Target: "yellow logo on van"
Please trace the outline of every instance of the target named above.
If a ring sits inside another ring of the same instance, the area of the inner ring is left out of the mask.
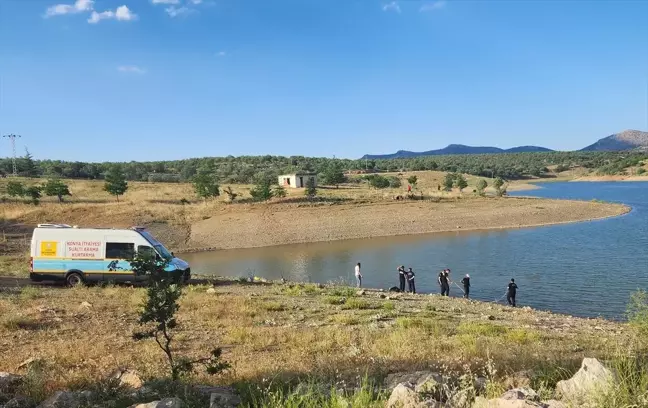
[[[57,253],[57,242],[55,241],[43,241],[41,242],[40,251],[40,256],[45,257],[56,257]]]

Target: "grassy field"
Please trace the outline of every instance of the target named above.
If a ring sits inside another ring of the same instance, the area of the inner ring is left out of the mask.
[[[627,352],[645,351],[644,344],[626,324],[575,318],[525,309],[513,309],[496,304],[420,295],[390,294],[369,291],[358,296],[353,288],[292,284],[241,284],[225,281],[215,284],[216,293],[207,292],[211,285],[186,287],[179,315],[180,328],[175,346],[183,355],[202,356],[215,346],[224,347],[224,357],[233,365],[231,370],[216,379],[200,373],[190,379],[191,383],[255,384],[256,389],[270,384],[313,381],[338,387],[356,387],[364,377],[379,383],[388,372],[431,370],[454,376],[466,374],[490,378],[492,395],[514,385],[530,385],[541,392],[575,372],[584,356],[608,358],[620,350]],[[162,353],[153,341],[134,342],[130,335],[138,329],[137,314],[145,294],[144,288],[109,286],[68,289],[32,287],[0,290],[0,348],[8,351],[0,361],[0,371],[21,372],[21,363],[31,358],[41,361],[47,369],[39,391],[44,395],[63,388],[80,389],[104,380],[116,367],[129,367],[138,371],[146,380],[159,379],[167,372]],[[531,374],[519,375],[528,369]]]

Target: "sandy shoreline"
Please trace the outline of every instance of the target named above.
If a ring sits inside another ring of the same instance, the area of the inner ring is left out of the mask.
[[[597,220],[626,214],[632,209],[622,204],[512,197],[505,199],[474,199],[440,203],[426,202],[403,202],[330,205],[313,207],[281,205],[227,209],[211,218],[194,223],[184,247],[177,250],[184,252],[208,250],[252,248],[292,244],[406,235],[467,231],[525,228]]]

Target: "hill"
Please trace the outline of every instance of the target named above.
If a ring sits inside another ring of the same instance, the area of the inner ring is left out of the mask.
[[[495,147],[490,147],[470,146],[458,144],[451,144],[442,149],[433,150],[422,152],[416,152],[401,150],[393,154],[377,155],[371,155],[367,154],[361,158],[364,159],[374,160],[381,159],[387,159],[410,158],[422,156],[457,155],[476,154],[493,154],[510,153],[533,152],[550,152],[553,150],[542,147],[534,146],[522,146],[509,149],[503,149]]]
[[[614,134],[599,140],[595,143],[581,150],[582,151],[620,151],[638,149],[644,149],[648,148],[648,132],[644,132],[635,130],[627,130],[620,133]]]

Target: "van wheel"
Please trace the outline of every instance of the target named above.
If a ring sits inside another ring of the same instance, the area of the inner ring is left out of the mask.
[[[78,286],[83,285],[84,281],[82,276],[81,274],[76,272],[71,272],[73,273],[68,274],[66,278],[66,282],[69,287],[74,287]]]

